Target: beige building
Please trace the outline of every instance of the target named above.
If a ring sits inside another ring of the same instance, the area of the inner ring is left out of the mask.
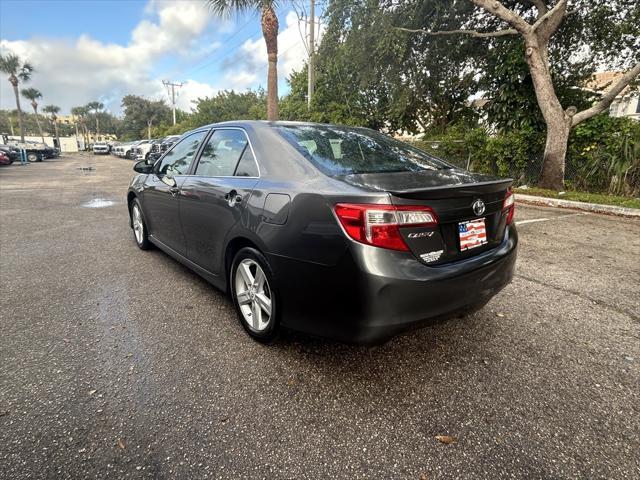
[[[634,88],[626,87],[615,99],[612,103],[609,109],[610,116],[615,117],[628,117],[636,120],[640,120],[640,90],[638,87]],[[595,74],[592,81],[589,85],[590,89],[601,92],[613,85],[618,78],[624,74],[621,72],[600,72]]]

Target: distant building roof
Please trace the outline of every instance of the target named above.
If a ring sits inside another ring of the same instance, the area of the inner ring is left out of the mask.
[[[608,71],[604,72],[598,72],[593,75],[586,85],[589,90],[600,92],[606,91],[609,88],[616,83],[616,81],[625,73],[618,71]],[[629,93],[630,87],[626,86],[618,96],[619,97],[623,96]]]

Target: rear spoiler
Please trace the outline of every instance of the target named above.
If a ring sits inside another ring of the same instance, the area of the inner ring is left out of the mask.
[[[495,193],[509,188],[514,183],[512,178],[496,180],[455,185],[449,185],[425,188],[403,189],[399,189],[387,190],[393,195],[405,198],[426,199],[449,198],[453,196],[471,196],[484,193]]]

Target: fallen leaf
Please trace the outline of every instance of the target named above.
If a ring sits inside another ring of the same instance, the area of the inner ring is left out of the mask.
[[[90,390],[88,393],[88,395],[92,395],[96,393],[97,390]]]
[[[438,435],[434,437],[436,438],[435,439],[439,441],[440,443],[447,444],[447,445],[457,443],[457,438],[452,436],[444,435]]]
[[[429,477],[428,476],[426,473],[424,473],[420,475],[419,480],[428,480]]]
[[[120,439],[118,439],[117,446],[121,449],[123,450],[126,449],[126,444],[124,440]]]
[[[503,313],[497,313],[496,315],[499,317],[505,317],[505,314]]]

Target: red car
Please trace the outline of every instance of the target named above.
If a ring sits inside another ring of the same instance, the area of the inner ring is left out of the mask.
[[[10,165],[14,162],[13,161],[5,152],[1,151],[0,152],[0,165]]]

